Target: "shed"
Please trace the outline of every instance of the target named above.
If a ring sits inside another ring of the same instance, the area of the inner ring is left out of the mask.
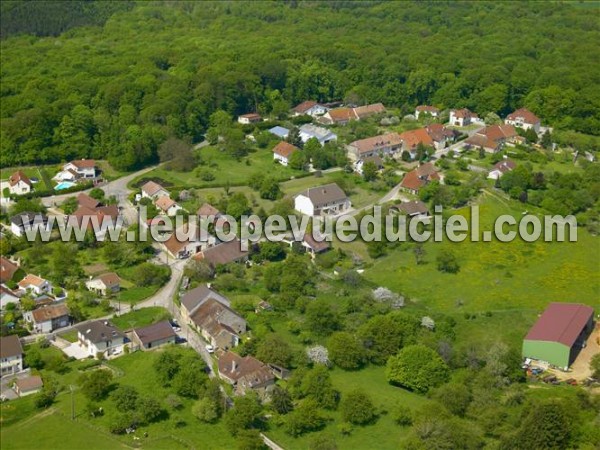
[[[523,342],[523,357],[545,361],[560,368],[568,368],[575,359],[587,337],[593,328],[593,318],[594,312],[592,308],[583,304],[565,303],[551,303],[542,314],[527,334]]]

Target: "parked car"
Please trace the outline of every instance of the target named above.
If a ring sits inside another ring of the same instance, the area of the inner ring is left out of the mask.
[[[214,347],[211,345],[206,345],[205,348],[207,352],[211,354],[214,353]]]

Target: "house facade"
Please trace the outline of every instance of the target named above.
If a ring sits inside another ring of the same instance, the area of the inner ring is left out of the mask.
[[[34,294],[40,295],[52,292],[52,285],[49,281],[42,278],[38,276],[31,274],[27,274],[22,280],[18,282],[19,289],[25,292],[30,292]]]
[[[27,212],[22,212],[10,218],[10,229],[13,235],[20,237],[26,235],[26,231],[29,230],[37,232],[50,232],[51,230],[50,224],[47,216],[41,213]]]
[[[8,181],[10,194],[17,195],[21,195],[29,193],[33,190],[33,185],[31,181],[25,174],[25,173],[19,170],[11,175]]]
[[[483,124],[483,121],[479,118],[477,114],[471,111],[466,108],[451,110],[449,118],[449,124],[455,126],[462,127],[467,126],[473,123]]]
[[[303,214],[311,216],[328,215],[336,215],[351,209],[351,201],[339,186],[332,182],[331,184],[310,188],[296,196],[294,200],[295,210]]]
[[[91,279],[86,282],[86,288],[91,291],[99,295],[106,296],[120,291],[120,277],[115,273],[112,272],[103,274],[95,278]]]
[[[96,163],[94,160],[84,159],[72,161],[64,165],[61,172],[55,176],[55,179],[73,181],[80,178],[87,179],[92,179],[96,177],[97,171]]]
[[[164,214],[170,217],[175,216],[179,211],[183,209],[179,204],[167,196],[162,196],[155,200],[155,205],[159,210],[161,214]]]
[[[165,320],[160,322],[143,327],[134,329],[133,331],[132,340],[135,346],[143,350],[147,350],[157,348],[164,345],[175,344],[176,342],[177,335],[174,330],[169,321]]]
[[[78,332],[78,340],[79,346],[85,348],[88,355],[97,358],[99,354],[107,357],[118,354],[122,351],[126,336],[109,321],[98,320],[81,324],[76,327]]]
[[[15,335],[11,335],[0,338],[0,375],[2,376],[10,374],[15,374],[20,372],[24,369],[23,360],[23,349],[19,337]]]
[[[277,144],[273,149],[274,160],[278,161],[281,165],[287,166],[290,158],[292,154],[296,151],[300,151],[299,148],[287,142],[283,141]]]
[[[437,108],[433,106],[427,105],[420,105],[415,108],[415,114],[414,112],[415,117],[417,120],[424,115],[428,115],[434,118],[436,118],[440,116],[440,110]]]
[[[495,164],[491,171],[490,171],[487,178],[496,180],[502,177],[506,173],[510,172],[516,168],[516,163],[509,159],[505,159]]]
[[[199,306],[190,317],[191,322],[201,334],[203,338],[215,348],[225,350],[237,346],[239,342],[239,336],[246,332],[247,326],[246,322],[240,315],[230,308],[214,298],[209,298]]]
[[[520,108],[507,116],[505,120],[506,124],[526,130],[533,129],[536,133],[540,133],[541,120],[532,112],[525,108]]]
[[[305,101],[293,108],[292,112],[293,116],[308,115],[314,117],[321,116],[326,113],[327,113],[328,109],[327,107],[318,103],[314,101]]]
[[[159,184],[153,181],[147,181],[141,188],[141,194],[142,198],[149,198],[153,200],[153,201],[163,196],[169,197],[170,195],[169,191],[167,190]]]
[[[70,325],[69,310],[66,304],[62,303],[40,307],[24,314],[25,319],[32,324],[33,331],[37,333],[50,333],[57,329],[68,326]]]
[[[250,124],[259,122],[263,121],[260,115],[256,113],[248,113],[250,114],[245,114],[238,117],[238,123],[243,124]]]
[[[393,132],[351,142],[347,147],[348,157],[352,160],[357,161],[368,157],[377,156],[393,156],[402,150],[402,140],[399,133]]]

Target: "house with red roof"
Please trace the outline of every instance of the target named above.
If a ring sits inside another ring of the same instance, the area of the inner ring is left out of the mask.
[[[54,178],[55,180],[62,181],[75,181],[79,179],[92,179],[96,177],[98,172],[95,160],[89,159],[82,159],[78,160],[74,160],[65,164],[62,169]]]
[[[293,116],[308,115],[314,117],[321,116],[326,113],[330,109],[325,106],[314,101],[309,100],[301,103],[292,109]]]
[[[281,165],[287,166],[289,162],[291,155],[296,151],[300,151],[299,148],[285,141],[280,141],[273,149],[274,160],[278,161]]]
[[[505,120],[505,123],[525,130],[532,129],[537,133],[539,133],[541,124],[541,120],[532,112],[525,108],[520,108],[508,115]]]
[[[505,144],[512,144],[517,141],[519,137],[515,129],[512,125],[504,124],[502,125],[490,125],[478,131],[464,141],[465,145],[481,148],[488,152],[495,153],[501,150]]]
[[[506,173],[510,172],[516,168],[516,164],[513,160],[509,159],[504,159],[494,165],[492,169],[488,174],[488,178],[496,180],[502,177]]]
[[[522,353],[523,357],[546,362],[562,369],[567,369],[573,362],[584,345],[587,338],[593,329],[594,309],[586,305],[574,303],[550,303],[529,331],[523,342]]]
[[[466,108],[450,110],[449,120],[449,124],[454,126],[463,127],[475,123],[483,125],[483,122],[476,113],[473,112]]]
[[[421,188],[433,181],[438,181],[441,179],[439,174],[432,163],[426,163],[407,173],[406,173],[400,184],[401,188],[410,193],[416,195],[418,195]]]
[[[414,114],[416,119],[418,120],[420,116],[424,115],[428,115],[431,117],[435,118],[439,117],[440,113],[439,109],[433,106],[427,105],[420,105],[415,108],[415,112]]]
[[[33,190],[33,185],[31,181],[23,171],[19,170],[10,176],[8,181],[10,194],[17,195],[21,195],[29,193]]]
[[[262,117],[257,113],[247,113],[249,114],[240,115],[238,118],[238,123],[243,124],[250,124],[260,122],[262,121]]]

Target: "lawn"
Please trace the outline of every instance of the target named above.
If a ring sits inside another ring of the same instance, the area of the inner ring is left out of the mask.
[[[338,427],[342,422],[339,412],[332,412],[329,416],[331,420],[319,434],[330,434],[337,443],[338,448],[348,448],[365,449],[369,448],[388,449],[398,448],[401,441],[406,435],[409,429],[395,424],[390,413],[396,405],[403,405],[415,410],[429,401],[426,397],[389,385],[385,378],[385,366],[369,366],[359,371],[345,371],[336,368],[331,371],[331,377],[334,387],[340,391],[342,396],[356,389],[361,389],[368,392],[376,407],[380,411],[380,415],[375,423],[362,427],[356,426],[349,435],[345,435],[340,432]],[[289,437],[281,428],[274,428],[266,434],[285,449],[306,449],[316,433],[308,433],[298,438]],[[378,443],[375,448],[374,442]]]
[[[170,317],[170,313],[165,308],[159,307],[149,307],[131,311],[122,315],[113,317],[112,321],[114,325],[123,330],[127,330],[133,328],[141,327],[152,324]]]
[[[223,186],[228,183],[233,186],[245,185],[251,176],[258,173],[271,176],[283,181],[303,173],[281,165],[273,161],[273,154],[270,148],[264,149],[259,149],[238,161],[215,147],[209,146],[198,150],[202,163],[193,170],[188,172],[176,172],[159,167],[147,173],[132,182],[132,186],[137,186],[141,178],[157,178],[165,181],[172,186],[182,188],[202,188]],[[202,175],[208,172],[214,176],[214,180],[203,180]]]

